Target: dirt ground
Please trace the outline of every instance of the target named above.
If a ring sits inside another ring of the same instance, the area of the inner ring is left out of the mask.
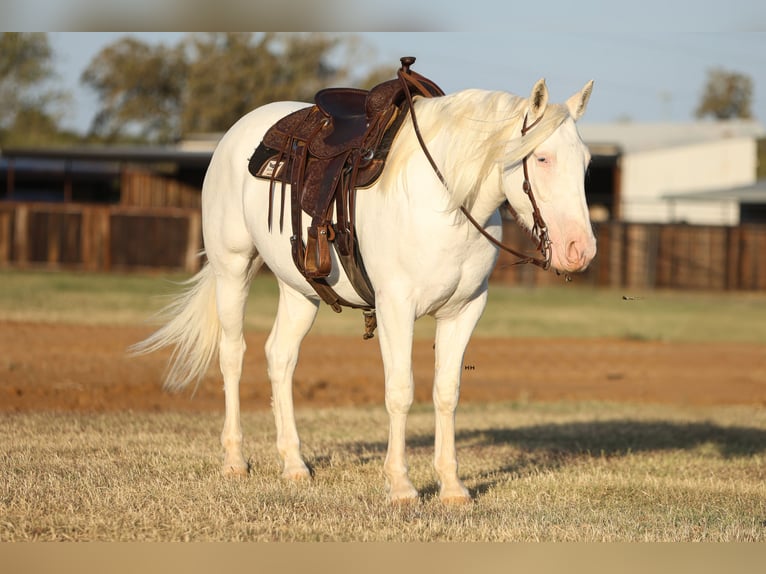
[[[766,347],[755,344],[687,344],[618,340],[474,339],[466,352],[460,402],[523,400],[599,400],[691,404],[766,404]],[[91,412],[120,410],[149,411],[174,410],[223,412],[222,384],[214,366],[193,396],[190,390],[176,395],[161,390],[161,379],[168,353],[136,358],[125,356],[126,347],[150,334],[149,327],[116,327],[0,322],[0,412],[23,412],[42,410]],[[327,406],[383,404],[383,373],[377,340],[309,335],[303,346],[294,391],[296,408]],[[241,398],[243,410],[269,409],[270,393],[263,352],[265,334],[248,333]],[[430,401],[433,360],[432,342],[417,341],[413,350],[417,401]]]

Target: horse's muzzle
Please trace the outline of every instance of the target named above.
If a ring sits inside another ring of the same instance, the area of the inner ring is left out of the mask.
[[[565,244],[564,250],[554,246],[552,257],[552,265],[554,268],[564,272],[580,272],[586,270],[589,265],[596,255],[597,250],[595,238],[591,237],[589,238],[569,240]]]

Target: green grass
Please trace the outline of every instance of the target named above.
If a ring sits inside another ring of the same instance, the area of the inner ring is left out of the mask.
[[[385,501],[382,475],[387,419],[384,408],[298,410],[304,453],[316,476],[311,483],[295,484],[280,480],[271,414],[245,413],[246,451],[254,468],[247,479],[231,480],[219,476],[218,415],[133,413],[92,415],[34,414],[0,416],[0,431],[6,439],[0,447],[0,541],[90,540],[167,541],[766,541],[766,411],[755,407],[688,408],[588,403],[566,404],[508,403],[463,406],[458,413],[457,442],[462,476],[475,499],[470,506],[454,508],[441,505],[432,467],[433,416],[429,408],[415,407],[407,429],[412,479],[423,495],[418,503],[395,507]]]
[[[766,342],[766,292],[702,292],[668,291],[627,292],[623,290],[597,289],[567,285],[537,289],[510,288],[494,284],[490,289],[490,301],[476,334],[519,337],[599,337],[676,342],[687,341],[715,341]]]
[[[639,293],[581,287],[574,284],[532,289],[493,284],[490,288],[489,304],[474,334],[480,337],[560,337],[614,338],[669,341],[733,341],[766,343],[766,293],[754,292],[701,293],[657,291]],[[0,319],[101,324],[138,324],[148,321],[179,288],[185,276],[97,274],[79,274],[64,272],[0,271]],[[256,277],[251,290],[246,321],[248,329],[266,331],[270,329],[276,309],[278,291],[275,279],[266,273]],[[352,309],[336,315],[324,304],[314,328],[317,334],[359,335],[363,330],[361,313]],[[429,317],[416,323],[416,337],[432,337],[434,325]]]

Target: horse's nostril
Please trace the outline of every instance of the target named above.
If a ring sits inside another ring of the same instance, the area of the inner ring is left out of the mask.
[[[570,263],[579,263],[583,260],[584,256],[584,252],[580,248],[576,241],[570,241],[567,246],[566,255],[567,258]]]

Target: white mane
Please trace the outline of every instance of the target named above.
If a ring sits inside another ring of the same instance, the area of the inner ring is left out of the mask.
[[[541,121],[522,138],[521,131],[524,114],[528,107],[528,99],[505,92],[472,89],[437,98],[416,98],[415,113],[421,133],[447,183],[450,196],[450,209],[470,208],[486,180],[494,174],[500,177],[502,171],[520,162],[554,132],[570,114],[565,105],[548,104]],[[407,119],[398,137],[399,141],[396,151],[390,155],[384,175],[401,174],[410,158],[423,153],[415,135],[411,120]],[[447,145],[440,143],[432,151],[431,144],[439,139]]]

